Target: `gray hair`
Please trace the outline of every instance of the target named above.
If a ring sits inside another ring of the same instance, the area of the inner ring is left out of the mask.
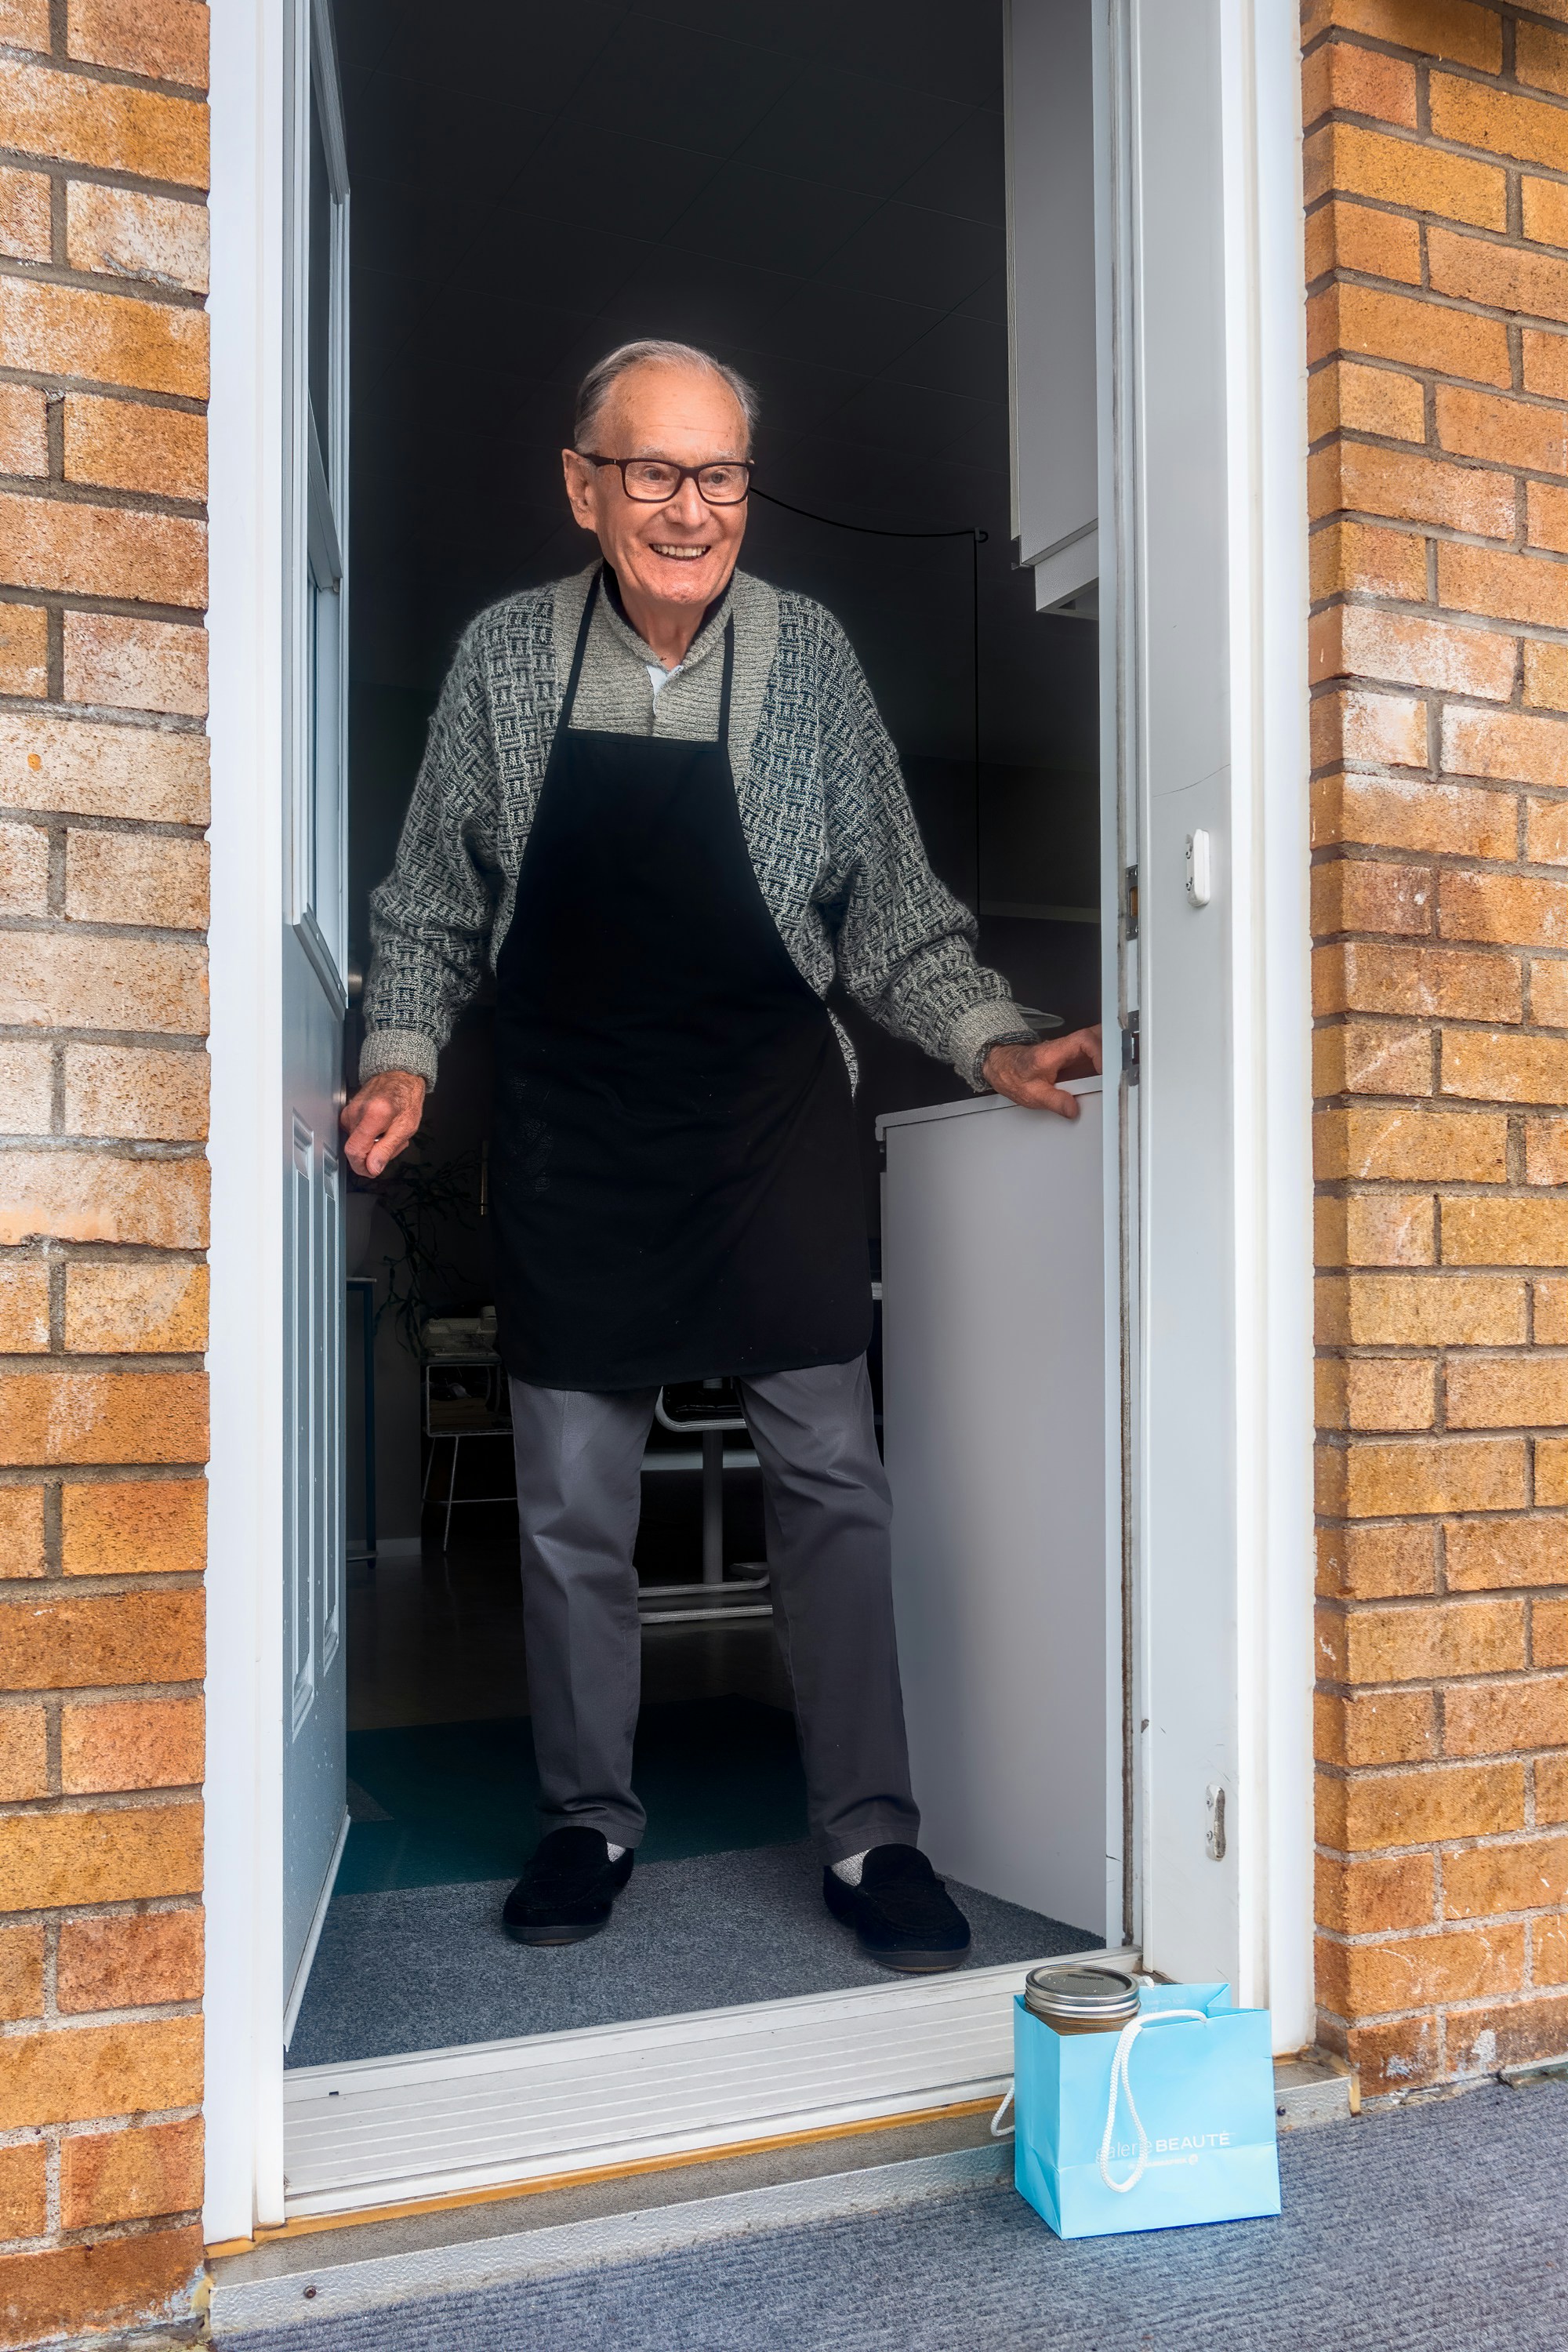
[[[578,389],[574,432],[574,446],[585,451],[617,383],[630,370],[650,363],[701,369],[719,377],[732,394],[743,414],[749,447],[754,434],[759,409],[758,396],[752,385],[735,370],[702,350],[673,341],[651,338],[626,342],[599,360],[584,377]]]

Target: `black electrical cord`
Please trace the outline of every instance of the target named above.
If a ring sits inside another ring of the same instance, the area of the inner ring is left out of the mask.
[[[979,574],[978,570],[979,548],[990,536],[983,527],[973,525],[942,530],[901,530],[855,523],[804,509],[753,486],[750,494],[800,518],[857,534],[904,541],[967,539],[971,541],[972,631],[972,750],[975,919],[979,922],[981,889],[981,814],[980,636],[978,599]]]

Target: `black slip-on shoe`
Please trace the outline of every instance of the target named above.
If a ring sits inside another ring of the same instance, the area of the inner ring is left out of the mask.
[[[503,1906],[502,1924],[511,1940],[536,1946],[563,1946],[584,1940],[600,1931],[609,1920],[616,1895],[625,1887],[632,1873],[634,1855],[629,1848],[611,1862],[605,1834],[589,1828],[565,1827],[549,1833],[541,1843]]]
[[[881,1966],[902,1972],[937,1972],[958,1968],[970,1948],[970,1927],[922,1853],[913,1846],[886,1843],[866,1854],[859,1885],[847,1885],[830,1867],[825,1868],[823,1888],[826,1904],[836,1917],[855,1927],[862,1950]]]

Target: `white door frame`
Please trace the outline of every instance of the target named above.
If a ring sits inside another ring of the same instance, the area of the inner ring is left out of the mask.
[[[1189,41],[1205,24],[1222,101],[1224,395],[1228,417],[1228,892],[1234,1252],[1229,1269],[1234,1479],[1225,1535],[1237,1731],[1235,1950],[1226,1959],[1243,1999],[1268,1999],[1278,2047],[1310,2039],[1310,1265],[1305,823],[1305,472],[1298,28],[1285,0],[1102,0],[1137,47],[1173,24]],[[284,250],[288,0],[230,0],[213,11],[212,743],[214,755],[212,1468],[209,1478],[206,2210],[209,2242],[245,2237],[283,2219],[280,1881],[281,1243],[279,939],[285,915],[286,635]],[[1180,1903],[1144,1811],[1143,1905],[1157,1958],[1163,1905]],[[1125,571],[1137,558],[1137,520],[1127,500],[1117,530]],[[1141,1661],[1141,1693],[1158,1694],[1162,1661]],[[1142,1429],[1145,1510],[1158,1498]],[[1119,419],[1124,450],[1137,446],[1135,415]]]

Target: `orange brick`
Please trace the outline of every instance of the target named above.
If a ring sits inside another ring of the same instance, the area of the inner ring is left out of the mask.
[[[1341,42],[1330,42],[1309,54],[1303,68],[1304,121],[1310,125],[1331,110],[1371,116],[1414,129],[1417,121],[1415,70],[1408,62]]]
[[[1568,1678],[1560,1674],[1531,1676],[1492,1685],[1464,1685],[1450,1689],[1446,1693],[1444,1745],[1447,1753],[1460,1757],[1496,1756],[1530,1748],[1568,1746]]]
[[[1442,937],[1463,940],[1503,942],[1557,948],[1568,947],[1568,882],[1449,868],[1441,874],[1438,888],[1437,928]]]
[[[1531,1518],[1525,1519],[1461,1521],[1445,1530],[1447,1573],[1449,1589],[1463,1591],[1568,1583],[1568,1519]]]
[[[205,841],[176,840],[163,836],[70,829],[67,835],[65,912],[69,919],[101,924],[133,924],[188,929],[204,929],[208,917],[209,852]]]
[[[1558,182],[1524,177],[1521,184],[1523,232],[1529,239],[1558,247],[1568,246],[1568,187]]]
[[[1352,2027],[1344,2034],[1344,2054],[1356,2068],[1364,2097],[1392,2092],[1407,2092],[1432,2079],[1437,2072],[1437,2019],[1429,2015],[1382,2024]]]
[[[205,188],[208,166],[208,121],[205,104],[0,58],[0,117],[6,121],[8,143],[23,153],[184,186]]]
[[[208,392],[208,339],[206,312],[188,307],[20,278],[0,279],[0,328],[10,364],[21,369],[204,400]],[[127,95],[98,83],[89,86],[105,97]],[[3,89],[4,61],[0,59],[0,86]]]
[[[1553,1838],[1463,1850],[1443,1854],[1442,1904],[1445,1917],[1454,1918],[1492,1916],[1561,1905],[1568,1895],[1568,1839]]]
[[[1331,430],[1358,431],[1418,442],[1426,438],[1424,387],[1415,379],[1384,367],[1369,367],[1338,360],[1315,371],[1308,382],[1309,438],[1315,442]]]
[[[1311,789],[1312,847],[1319,848],[1345,844],[1507,859],[1517,856],[1518,804],[1512,793],[1401,780],[1349,775],[1318,779]]]
[[[12,1354],[47,1352],[49,1347],[48,1274],[46,1267],[37,1261],[0,1259],[0,1351]]]
[[[16,1026],[205,1034],[208,1008],[205,953],[200,943],[98,936],[88,938],[58,932],[15,933],[9,941],[4,976],[0,978],[0,1019]]]
[[[203,1375],[187,1372],[39,1372],[0,1374],[0,1461],[19,1465],[201,1463],[206,1455],[206,1384]]]
[[[142,1260],[130,1263],[74,1263],[68,1268],[65,1342],[68,1351],[96,1354],[148,1352],[198,1353],[206,1346],[208,1283],[205,1266]]]
[[[1344,675],[1501,700],[1512,694],[1516,665],[1515,646],[1509,636],[1442,620],[1368,606],[1336,604],[1312,616],[1308,632],[1311,683]],[[1493,714],[1446,712],[1445,719],[1485,719]],[[1541,727],[1552,722],[1517,718],[1515,727]]]
[[[1444,1840],[1502,1834],[1524,1827],[1524,1775],[1521,1763],[1452,1765],[1363,1774],[1345,1780],[1320,1774],[1316,1792],[1321,1841],[1338,1852],[1352,1854],[1382,1849],[1422,1845]]]
[[[1392,204],[1500,232],[1507,227],[1507,181],[1502,169],[1454,155],[1423,142],[1347,123],[1333,123],[1310,132],[1303,145],[1304,194],[1309,205],[1329,193],[1361,196],[1379,204]]]
[[[1325,1944],[1320,1950],[1317,1969],[1321,1996],[1338,2013],[1357,2018],[1513,1991],[1523,1985],[1525,1954],[1523,1927],[1510,1925],[1426,1935],[1402,1940],[1363,1945]]]
[[[42,2236],[47,2229],[47,2147],[41,2140],[0,2149],[0,2235],[8,2241]]]
[[[1436,391],[1436,434],[1441,446],[1458,454],[1488,459],[1510,467],[1561,473],[1568,463],[1568,431],[1561,407],[1442,384]],[[1508,535],[1506,524],[1491,535]]]
[[[86,274],[103,274],[204,294],[209,289],[208,215],[202,205],[91,183],[71,182],[67,189],[67,257],[71,268]]]
[[[1486,1358],[1450,1358],[1444,1373],[1448,1428],[1506,1428],[1568,1425],[1568,1357],[1542,1356],[1531,1359]]]
[[[1318,1667],[1322,1678],[1350,1685],[1425,1682],[1455,1675],[1503,1673],[1521,1668],[1526,1664],[1526,1619],[1523,1601],[1510,1599],[1321,1609],[1318,1613]]]
[[[46,400],[42,392],[29,385],[0,384],[0,472],[26,476],[45,476],[48,470],[46,423]]]
[[[1436,1906],[1435,1867],[1430,1854],[1413,1854],[1398,1858],[1341,1862],[1320,1855],[1316,1864],[1316,1916],[1320,1925],[1339,1934],[1354,1935],[1384,1932],[1426,1925],[1433,1919]]]
[[[45,1574],[44,1528],[44,1491],[42,1486],[0,1485],[0,1579],[36,1579]]]
[[[68,2229],[99,2226],[124,2220],[170,2216],[199,2208],[202,2200],[202,2126],[199,2117],[184,2121],[104,2134],[73,2134],[61,2143],[60,2193],[62,2225]]]
[[[1550,961],[1532,959],[1529,964],[1531,1019],[1535,1024],[1554,1028],[1568,1028],[1568,961],[1560,959]]]
[[[0,2129],[91,2119],[109,2115],[172,2109],[196,2105],[201,2095],[202,2032],[200,2018],[175,2017],[100,2027],[68,2027],[0,2042]]]
[[[1434,227],[1427,236],[1429,282],[1434,290],[1518,312],[1560,320],[1568,319],[1568,260]],[[1568,142],[1565,139],[1563,162],[1568,163]]]
[[[68,48],[71,58],[205,90],[207,79],[208,10],[195,0],[159,0],[148,6],[144,0],[68,0]]]
[[[47,615],[44,608],[7,603],[0,605],[0,692],[40,697],[47,691]]]
[[[1337,282],[1310,299],[1308,306],[1308,357],[1310,362],[1336,353],[1390,360],[1399,365],[1509,388],[1512,380],[1504,323],[1442,307],[1420,297]]]
[[[1568,95],[1568,37],[1544,26],[1521,22],[1516,28],[1515,73],[1520,82],[1553,92],[1560,96]]]
[[[1321,1760],[1352,1769],[1415,1761],[1437,1754],[1436,1700],[1430,1692],[1382,1693],[1350,1698],[1320,1692],[1315,1698],[1316,1754]]]
[[[1568,338],[1558,332],[1525,327],[1521,335],[1524,390],[1556,398],[1568,398]]]
[[[1349,204],[1334,200],[1320,205],[1307,218],[1305,246],[1307,279],[1310,284],[1337,268],[1414,286],[1420,285],[1422,274],[1419,226],[1415,221],[1356,203]]]
[[[1313,1035],[1314,1090],[1320,1097],[1340,1093],[1418,1095],[1430,1092],[1433,1084],[1431,1032],[1348,1021],[1338,1026],[1316,1031]]]
[[[1548,1507],[1568,1504],[1568,1439],[1542,1438],[1535,1441],[1534,1499],[1540,1507]]]
[[[1568,626],[1568,567],[1536,556],[1445,541],[1437,546],[1439,602],[1453,609],[1556,627]]]
[[[93,1812],[17,1812],[0,1817],[0,1853],[8,1895],[17,1907],[32,1909],[130,1901],[197,1893],[201,1881],[202,1810],[199,1804],[184,1801]],[[116,2104],[107,2101],[82,2110],[87,2117],[118,2112]],[[185,2102],[178,2097],[130,2103],[147,2106],[179,2105]],[[40,2113],[22,2117],[34,2125],[53,2119]],[[0,2057],[10,2044],[0,2043]]]
[[[1339,858],[1314,867],[1311,877],[1311,929],[1316,938],[1346,931],[1416,935],[1431,933],[1436,897],[1436,877],[1430,868],[1402,864],[1386,864],[1369,858],[1349,860]]]
[[[1568,1822],[1568,1757],[1540,1757],[1531,1768],[1535,1794],[1536,1820],[1540,1823]]]
[[[72,1135],[180,1141],[203,1139],[206,1135],[209,1063],[206,1053],[84,1045],[66,1047],[66,1129]]]
[[[191,2323],[196,2313],[195,2289],[203,2274],[203,2240],[200,2226],[194,2223],[174,2228],[100,2239],[55,2250],[11,2256],[7,2262],[5,2314],[13,2342],[25,2343],[128,2325],[144,2322],[150,2313],[166,2314]]]
[[[1314,453],[1309,462],[1310,509],[1315,517],[1345,509],[1413,521],[1426,521],[1487,536],[1512,538],[1515,520],[1512,480],[1499,474],[1361,441],[1344,440]],[[1422,602],[1426,596],[1424,551],[1417,541],[1409,545],[1407,584],[1384,591]]]
[[[44,590],[201,608],[207,599],[205,525],[181,516],[149,514],[15,495],[0,497],[0,568],[8,583]]]
[[[1442,727],[1442,764],[1451,772],[1560,787],[1568,785],[1568,725],[1562,719],[1514,712],[1488,712],[1451,707],[1444,710]]]
[[[1428,757],[1426,705],[1412,698],[1351,688],[1317,694],[1310,705],[1311,747],[1313,767],[1335,765],[1343,761],[1426,768]]]
[[[38,1238],[107,1244],[133,1243],[154,1248],[199,1249],[206,1247],[208,1171],[205,1160],[165,1161],[124,1160],[69,1151],[37,1153],[18,1150],[4,1155],[5,1192],[0,1195],[0,1239],[14,1244]]]
[[[203,1706],[199,1697],[165,1700],[65,1704],[61,1715],[61,1790],[68,1795],[200,1785],[204,1773]]]
[[[1319,1284],[1319,1331],[1321,1343],[1364,1346],[1506,1346],[1526,1341],[1526,1286],[1519,1277],[1463,1275],[1364,1274]]]
[[[1428,1265],[1436,1262],[1435,1207],[1430,1195],[1382,1193],[1320,1199],[1315,1204],[1316,1262],[1320,1266]]]
[[[1568,1600],[1542,1598],[1535,1601],[1531,1609],[1531,1664],[1539,1667],[1568,1667]],[[1562,1563],[1568,1577],[1568,1559]]]
[[[1430,82],[1430,117],[1432,131],[1441,139],[1562,170],[1568,152],[1568,135],[1561,110],[1548,104],[1436,72]]]
[[[1321,1527],[1318,1538],[1319,1591],[1327,1597],[1363,1600],[1429,1592],[1436,1588],[1436,1533],[1429,1524],[1414,1525]]]
[[[206,1487],[198,1480],[67,1482],[62,1491],[62,1570],[67,1577],[200,1571],[205,1564]]]
[[[1532,482],[1527,485],[1527,536],[1531,545],[1559,552],[1568,552],[1568,490],[1561,486]]]
[[[0,0],[0,38],[8,46],[47,52],[51,46],[51,32],[47,0]]]
[[[202,825],[211,821],[205,738],[142,726],[94,724],[83,720],[0,710],[0,805]]]
[[[9,1706],[0,1708],[0,1801],[11,1802],[33,1800],[49,1793],[47,1718],[43,1708],[34,1706]]]
[[[1301,12],[1304,42],[1332,27],[1356,32],[1404,47],[1496,73],[1501,67],[1501,31],[1495,10],[1474,4],[1474,0],[1306,0]]]
[[[12,257],[48,262],[52,257],[51,204],[50,184],[46,175],[7,168],[0,169],[0,252]]]
[[[1352,942],[1316,949],[1313,957],[1314,1007],[1322,1014],[1349,1011],[1413,1015],[1436,1013],[1466,1020],[1519,1020],[1522,1007],[1522,972],[1516,959],[1460,949]]]
[[[1385,1432],[1426,1430],[1435,1422],[1435,1387],[1433,1365],[1425,1359],[1388,1359],[1357,1360],[1321,1359],[1316,1367],[1317,1421],[1321,1428]]]
[[[0,908],[8,915],[37,917],[47,913],[49,838],[45,829],[37,826],[0,824]]]
[[[1530,1924],[1532,1958],[1531,1982],[1538,1986],[1568,1984],[1568,1922],[1561,1915],[1548,1918],[1537,1918]]]
[[[0,2018],[9,2022],[38,2016],[42,2013],[44,1996],[45,1931],[40,1925],[21,1925],[0,1927]]]
[[[1467,1196],[1444,1202],[1441,1246],[1445,1265],[1568,1265],[1568,1198],[1490,1199]]]
[[[1568,1345],[1568,1280],[1538,1280],[1531,1285],[1533,1295],[1533,1335],[1538,1343],[1544,1345]]]
[[[198,1588],[181,1588],[46,1601],[35,1595],[11,1601],[5,1614],[8,1684],[15,1690],[78,1688],[199,1680],[203,1671],[203,1597]]]
[[[1568,1104],[1568,1041],[1542,1036],[1513,1037],[1497,1032],[1444,1031],[1441,1045],[1440,1090],[1444,1095],[1501,1102]]]
[[[1316,529],[1309,543],[1311,595],[1315,600],[1351,592],[1426,602],[1426,541],[1408,531],[1398,531],[1339,520]],[[1331,497],[1338,472],[1321,461],[1338,457],[1338,450],[1320,452],[1311,462],[1317,472],[1328,478],[1328,493]],[[1425,765],[1425,728],[1418,761]]]
[[[201,717],[207,709],[207,640],[205,629],[113,614],[68,612],[64,615],[65,696],[68,701]]]
[[[68,481],[151,492],[191,499],[203,499],[206,488],[206,428],[205,417],[110,397],[72,393],[64,399],[64,474]]]
[[[1546,801],[1528,800],[1525,804],[1526,824],[1525,858],[1531,863],[1568,865],[1568,801]]]
[[[1544,1184],[1568,1184],[1568,1118],[1531,1119],[1526,1122],[1526,1176],[1528,1182]]]
[[[1409,1438],[1401,1440],[1353,1440],[1345,1444],[1319,1449],[1320,1508],[1332,1516],[1355,1518],[1440,1514],[1452,1511],[1519,1508],[1527,1501],[1523,1442],[1511,1438]]]
[[[1360,1106],[1317,1114],[1314,1119],[1315,1155],[1319,1175],[1327,1181],[1342,1179],[1496,1182],[1506,1178],[1507,1121],[1503,1116],[1429,1110],[1399,1104],[1384,1109]]]
[[[200,1999],[203,1988],[203,1915],[197,1908],[65,1921],[60,1927],[57,1965],[58,2003],[62,2013],[74,2014],[164,2005]]]

